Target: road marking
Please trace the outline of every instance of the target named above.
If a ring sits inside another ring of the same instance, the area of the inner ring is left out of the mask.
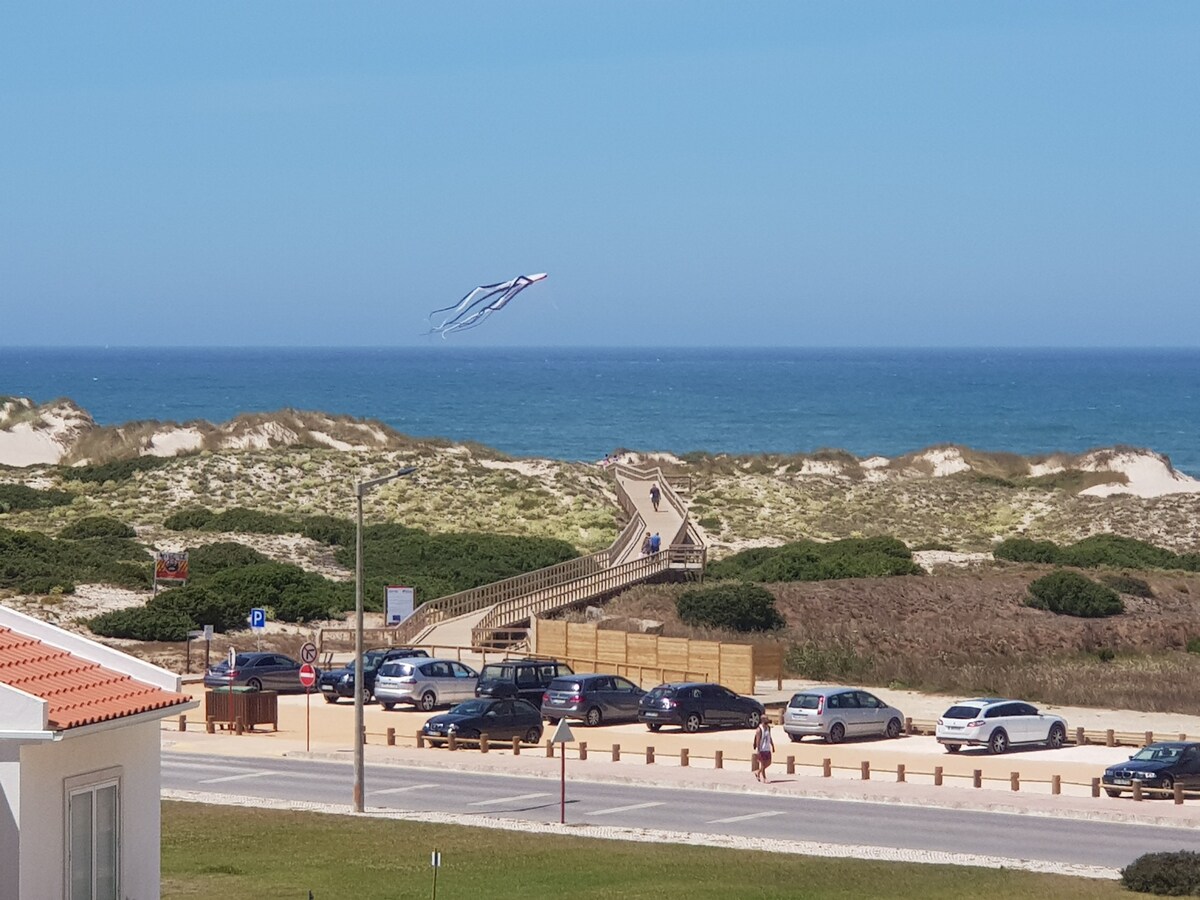
[[[265,771],[249,772],[240,774],[202,780],[197,783],[201,784],[212,784],[281,774],[275,771]]]
[[[551,795],[547,793],[532,793],[488,800],[472,802],[468,806],[482,806],[499,805],[514,802],[543,798]]]
[[[437,788],[438,784],[428,783],[430,784],[417,784],[374,791],[370,793],[380,795],[393,794],[422,789]]]
[[[756,813],[713,820],[711,820],[705,824],[720,824],[733,823],[768,817],[772,817],[785,814],[783,811],[766,811]]]
[[[600,816],[619,813],[648,808],[664,805],[664,802],[646,802],[642,803],[615,807],[600,810],[590,813],[591,816]]]

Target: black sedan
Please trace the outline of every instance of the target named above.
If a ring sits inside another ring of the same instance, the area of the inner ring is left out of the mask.
[[[415,657],[429,658],[426,650],[406,647],[393,647],[371,649],[364,652],[364,698],[369,700],[373,697],[376,678],[379,670],[384,663],[396,659]],[[355,662],[352,660],[343,667],[324,672],[319,679],[318,688],[327,703],[336,703],[341,698],[353,699],[355,691]]]
[[[1139,783],[1144,787],[1158,789],[1147,796],[1163,796],[1177,784],[1189,789],[1200,787],[1200,743],[1190,742],[1159,742],[1143,747],[1126,762],[1111,766],[1106,769],[1102,780],[1104,788],[1109,796],[1118,796],[1123,792],[1132,791],[1134,782]]]
[[[525,700],[476,698],[462,702],[446,713],[432,717],[424,725],[423,734],[438,744],[452,733],[461,738],[475,739],[487,733],[489,740],[512,740],[515,736],[527,743],[536,743],[540,741],[543,729],[539,711]]]
[[[717,683],[663,683],[641,698],[638,709],[638,720],[646,725],[650,731],[657,731],[664,725],[679,725],[684,732],[695,732],[705,726],[756,728],[765,712],[765,707],[754,699],[741,696]]]

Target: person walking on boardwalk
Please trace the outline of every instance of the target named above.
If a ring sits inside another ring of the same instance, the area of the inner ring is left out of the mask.
[[[659,535],[656,531],[649,539],[649,547],[651,556],[659,551],[661,544],[661,540]]]
[[[641,553],[643,556],[647,556],[651,554],[652,537],[650,532],[646,532],[641,548]]]
[[[659,507],[661,495],[661,492],[656,482],[650,487],[650,496],[653,508],[655,512],[659,512]]]
[[[775,747],[771,730],[769,715],[764,713],[755,732],[754,741],[754,748],[757,758],[756,778],[763,783],[768,783],[767,770],[770,765]]]

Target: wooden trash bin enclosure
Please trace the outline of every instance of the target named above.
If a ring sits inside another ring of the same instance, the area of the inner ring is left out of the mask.
[[[273,691],[253,691],[236,688],[216,688],[205,692],[205,714],[207,723],[225,728],[234,729],[239,721],[243,729],[251,730],[257,726],[270,724],[273,731],[278,731],[278,693]]]

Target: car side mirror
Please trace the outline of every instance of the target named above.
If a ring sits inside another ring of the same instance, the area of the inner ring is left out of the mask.
[[[1135,755],[1130,755],[1128,758],[1131,760],[1133,760],[1135,757]]]

